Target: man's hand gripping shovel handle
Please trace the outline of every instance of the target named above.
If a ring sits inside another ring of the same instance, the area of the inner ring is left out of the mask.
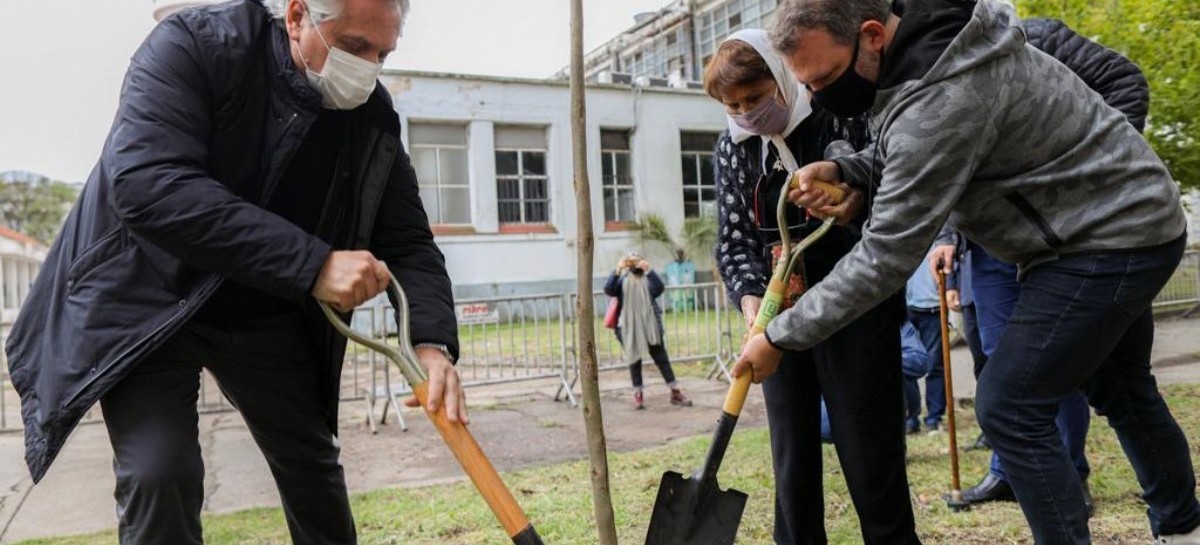
[[[436,412],[428,412],[428,379],[411,345],[409,322],[409,309],[406,295],[397,281],[392,277],[389,287],[396,299],[398,308],[398,349],[354,331],[342,319],[339,315],[323,302],[319,303],[322,310],[335,329],[348,338],[386,356],[398,366],[427,415],[438,431],[507,533],[515,545],[543,545],[541,539],[487,457],[466,427],[460,422],[450,422],[443,406]]]
[[[823,236],[833,226],[835,218],[826,218],[819,228],[804,239],[793,249],[789,237],[784,236],[784,246],[753,325],[747,334],[747,338],[763,333],[771,320],[779,313],[786,295],[787,279],[792,273],[799,255]],[[751,373],[744,373],[739,377],[734,379],[727,393],[723,408],[724,412],[734,417],[740,416],[752,380]],[[845,200],[846,192],[840,187],[824,181],[811,181],[811,186],[824,192],[835,201],[839,203]],[[778,220],[781,227],[786,226],[786,218],[784,214],[787,190],[781,193],[778,211]],[[788,181],[789,190],[798,188],[798,182],[794,176]],[[787,233],[787,228],[781,228],[781,233]]]

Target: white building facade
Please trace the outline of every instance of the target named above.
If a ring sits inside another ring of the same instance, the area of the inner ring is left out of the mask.
[[[1200,246],[1200,190],[1194,189],[1184,191],[1182,196],[1188,221],[1188,230],[1189,244],[1196,246]]]
[[[21,306],[27,297],[40,268],[47,255],[47,248],[35,239],[0,226],[0,325],[6,326],[13,323]]]
[[[382,81],[392,93],[402,122],[404,143],[417,172],[422,197],[460,299],[570,291],[574,287],[577,235],[577,218],[574,193],[569,88],[564,82],[409,72],[387,72]],[[661,266],[669,256],[663,248],[642,248],[633,227],[646,213],[661,216],[672,232],[679,232],[686,216],[715,215],[712,149],[726,122],[722,108],[703,93],[693,90],[595,84],[587,88],[587,153],[595,238],[596,276],[604,276],[622,255],[631,250],[645,251]],[[695,256],[701,267],[711,256]]]
[[[564,80],[515,79],[387,70],[381,80],[393,96],[402,123],[402,140],[415,168],[437,243],[445,254],[457,299],[574,291],[577,235],[572,156],[569,88]],[[671,257],[664,248],[641,248],[634,227],[647,213],[661,216],[672,233],[679,233],[685,217],[715,214],[712,150],[726,122],[722,107],[691,85],[668,86],[656,71],[654,79],[616,84],[591,83],[587,90],[588,158],[597,277],[603,277],[627,251],[642,251],[659,266]],[[727,4],[744,0],[677,0],[655,14],[644,14],[638,26],[601,48],[619,52],[618,62],[636,63],[653,72],[658,64],[676,66],[664,59],[679,52],[690,68],[681,75],[698,80],[692,33],[694,14],[701,16],[704,43],[712,43],[711,31],[726,32],[729,15],[721,11],[724,22],[711,20]],[[153,0],[156,21],[180,9],[216,0]],[[589,55],[589,74],[605,70],[599,50]],[[707,271],[712,256],[692,256],[699,270]],[[761,2],[773,9],[776,0],[745,0],[752,12]],[[632,39],[650,32],[649,41]]]
[[[636,15],[634,25],[585,56],[585,76],[589,81],[609,83],[640,83],[649,85],[697,88],[702,78],[703,69],[724,39],[734,32],[744,29],[769,28],[780,0],[674,0],[660,10]],[[568,69],[564,68],[553,76],[557,79],[567,79]]]

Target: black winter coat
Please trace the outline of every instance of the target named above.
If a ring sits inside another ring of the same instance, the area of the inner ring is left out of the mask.
[[[1135,63],[1120,54],[1076,33],[1062,21],[1053,19],[1032,18],[1022,21],[1029,44],[1050,55],[1071,69],[1090,87],[1103,97],[1104,102],[1125,114],[1132,125],[1140,132],[1144,129],[1150,101],[1150,90],[1144,74]]]
[[[21,396],[28,466],[35,481],[42,477],[81,417],[99,398],[189,320],[226,278],[303,305],[309,329],[329,367],[324,399],[331,428],[336,425],[337,388],[346,343],[325,321],[309,294],[330,249],[368,249],[387,264],[409,293],[414,341],[446,344],[456,354],[457,338],[449,279],[420,201],[414,171],[399,139],[399,119],[381,85],[366,104],[355,110],[344,149],[353,151],[338,165],[348,175],[350,195],[339,208],[326,205],[315,237],[264,208],[321,108],[320,97],[293,64],[286,32],[257,0],[245,0],[181,12],[161,22],[137,51],[126,76],[114,125],[98,162],[50,252],[6,344],[13,384]]]

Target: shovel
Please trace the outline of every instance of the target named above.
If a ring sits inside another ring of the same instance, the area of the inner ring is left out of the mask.
[[[751,373],[744,373],[731,383],[711,444],[701,468],[690,479],[677,472],[664,472],[647,534],[646,545],[730,545],[734,542],[748,496],[737,490],[721,490],[716,477],[751,384]],[[803,252],[833,227],[836,218],[826,218],[821,226],[792,248],[785,213],[787,191],[782,190],[777,209],[781,238],[782,250],[754,324],[748,334],[748,338],[763,332],[770,321],[778,314],[786,295],[788,281]],[[845,198],[845,192],[837,186],[821,182],[814,183],[839,203]],[[790,180],[789,185],[794,188],[797,182]]]
[[[465,426],[460,422],[450,422],[443,407],[435,412],[425,411],[489,507],[496,516],[515,545],[545,545],[487,457]],[[322,310],[335,329],[348,338],[382,354],[393,361],[399,368],[422,407],[428,407],[428,379],[412,348],[410,339],[408,302],[405,293],[397,281],[393,277],[390,282],[390,288],[396,298],[398,313],[398,349],[355,332],[329,307],[323,302],[319,303]]]

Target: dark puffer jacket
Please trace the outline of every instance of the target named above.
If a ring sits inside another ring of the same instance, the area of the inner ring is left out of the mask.
[[[125,80],[114,125],[98,162],[51,250],[6,345],[14,387],[21,396],[27,461],[34,480],[41,479],[77,422],[98,399],[189,320],[226,278],[304,306],[309,330],[328,366],[322,404],[331,427],[336,424],[337,386],[345,344],[320,313],[309,293],[331,249],[368,249],[384,262],[409,292],[413,340],[443,344],[457,352],[457,333],[449,280],[420,201],[414,170],[399,141],[400,121],[381,85],[367,103],[354,111],[345,145],[354,151],[343,165],[351,194],[343,207],[325,210],[314,236],[264,208],[321,109],[321,99],[293,64],[286,31],[257,0],[243,0],[183,11],[159,24],[135,54]]]
[[[1052,56],[1070,68],[1093,89],[1103,97],[1104,102],[1125,114],[1132,125],[1140,132],[1144,129],[1150,101],[1150,91],[1146,78],[1137,65],[1119,53],[1080,35],[1060,20],[1039,18],[1032,18],[1022,21],[1029,44]]]

